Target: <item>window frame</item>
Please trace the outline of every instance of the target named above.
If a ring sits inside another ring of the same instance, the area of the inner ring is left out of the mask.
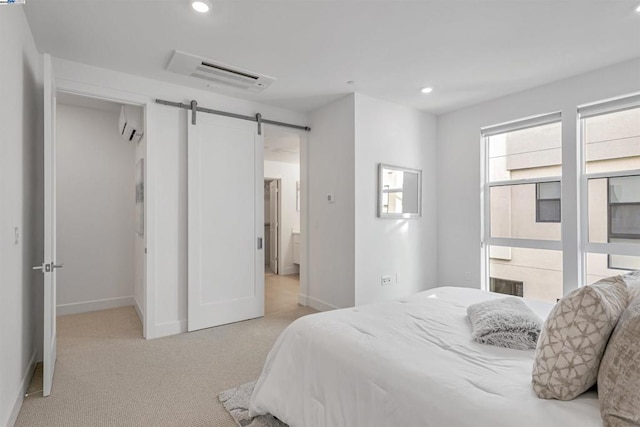
[[[562,124],[562,117],[560,111],[548,113],[492,126],[481,129],[482,152],[482,200],[482,247],[489,245],[553,250],[562,250],[562,240],[547,240],[491,237],[491,208],[490,199],[491,187],[510,186],[558,181],[562,183],[562,176],[553,176],[500,181],[491,181],[489,167],[489,140],[491,136],[556,123]],[[485,274],[486,278],[485,282],[488,290],[488,275]]]
[[[478,141],[480,145],[480,250],[481,288],[489,291],[489,280],[490,246],[526,247],[536,249],[548,249],[561,251],[562,257],[563,296],[587,283],[587,253],[638,256],[638,245],[619,243],[592,243],[588,241],[588,184],[590,179],[614,177],[640,174],[640,169],[622,172],[602,173],[586,173],[584,134],[586,117],[640,106],[640,91],[635,89],[623,95],[586,102],[584,94],[577,96],[568,96],[560,102],[553,102],[547,111],[561,107],[562,143],[561,214],[562,218],[561,241],[533,241],[521,239],[499,239],[490,237],[490,207],[488,202],[489,192],[489,153],[487,147],[487,132],[509,130],[513,123],[521,123],[526,119],[507,122],[495,126],[481,127]],[[515,111],[533,112],[528,106],[523,106]],[[498,113],[498,120],[502,117],[509,117],[510,112]],[[520,183],[514,180],[503,185],[514,185]],[[530,117],[534,122],[544,115]]]
[[[589,241],[589,203],[588,190],[589,180],[607,178],[607,227],[610,228],[609,196],[609,179],[636,175],[640,175],[640,169],[631,169],[619,171],[587,173],[586,148],[586,119],[593,117],[610,114],[632,109],[640,108],[640,92],[620,97],[584,105],[577,107],[578,132],[577,139],[580,169],[579,211],[580,225],[580,255],[583,260],[582,265],[582,275],[586,278],[586,262],[584,262],[587,253],[605,254],[609,260],[611,255],[617,255],[638,256],[638,245],[628,243],[612,242],[602,243]],[[609,240],[609,230],[607,230],[607,240]]]
[[[538,183],[551,182],[560,182],[562,190],[562,176],[552,176],[499,181],[490,181],[490,169],[489,143],[491,137],[505,133],[557,123],[563,126],[563,119],[560,111],[553,112],[525,118],[488,127],[481,128],[480,132],[481,140],[481,229],[482,277],[481,288],[486,291],[490,291],[490,247],[494,246],[563,251],[562,230],[560,240],[555,240],[491,237],[491,191],[492,187],[536,184],[536,192]],[[564,140],[561,140],[561,149],[564,159]],[[561,209],[563,203],[560,199]]]

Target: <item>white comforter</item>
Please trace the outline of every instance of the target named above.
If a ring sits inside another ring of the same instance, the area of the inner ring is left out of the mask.
[[[292,427],[423,426],[488,426],[531,427],[548,426],[577,427],[602,426],[597,395],[591,391],[572,401],[566,402],[537,399],[530,384],[534,352],[506,349],[475,343],[470,337],[471,327],[466,315],[466,307],[472,303],[505,296],[470,289],[445,287],[429,290],[401,300],[315,314],[298,319],[282,333],[270,353],[252,396],[250,408],[252,415],[271,413]],[[527,301],[528,305],[544,319],[552,305]]]

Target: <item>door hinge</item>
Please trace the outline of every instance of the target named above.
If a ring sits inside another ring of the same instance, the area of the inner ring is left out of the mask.
[[[260,237],[258,237],[257,240],[257,249],[260,250],[261,250],[263,245],[262,240],[264,240]]]

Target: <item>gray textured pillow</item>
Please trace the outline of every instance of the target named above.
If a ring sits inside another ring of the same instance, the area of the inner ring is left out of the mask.
[[[598,378],[598,391],[603,420],[606,427],[619,427],[640,426],[640,297],[636,297],[624,311],[610,339],[601,362]]]
[[[542,320],[519,298],[512,297],[487,301],[470,305],[467,309],[467,313],[473,327],[472,338],[479,343],[523,350],[536,348],[536,346],[542,325]]]
[[[629,295],[629,302],[640,296],[640,270],[636,270],[636,271],[625,274],[621,276],[622,280],[624,281],[627,286],[628,291]]]
[[[545,323],[536,350],[532,376],[532,384],[537,397],[547,399],[571,400],[586,391],[595,384],[601,359],[610,336],[627,304],[627,287],[619,276],[602,280],[592,285],[580,287],[561,299],[552,310]]]

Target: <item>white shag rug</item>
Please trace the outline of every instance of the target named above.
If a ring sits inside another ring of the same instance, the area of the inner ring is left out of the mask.
[[[242,385],[236,388],[230,389],[219,393],[218,398],[225,408],[233,418],[239,427],[288,427],[287,425],[271,415],[258,416],[253,418],[249,418],[249,403],[256,381],[254,381]]]

